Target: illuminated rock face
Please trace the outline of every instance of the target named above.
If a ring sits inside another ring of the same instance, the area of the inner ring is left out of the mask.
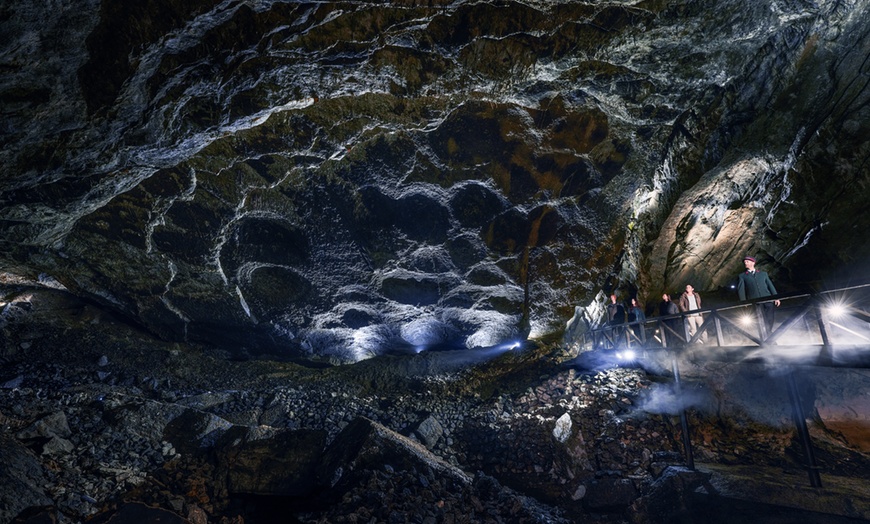
[[[355,361],[386,350],[446,345],[491,346],[520,336],[559,332],[577,304],[588,303],[601,287],[637,286],[644,301],[691,278],[701,290],[726,285],[744,252],[756,254],[780,281],[811,281],[867,257],[868,243],[853,240],[867,229],[867,104],[868,6],[832,2],[710,2],[572,3],[407,2],[384,5],[349,3],[238,3],[151,1],[132,6],[117,0],[80,0],[60,6],[29,6],[7,12],[0,23],[6,43],[2,53],[2,176],[0,222],[2,269],[26,276],[51,275],[77,294],[97,299],[166,338],[211,342],[245,350]]]

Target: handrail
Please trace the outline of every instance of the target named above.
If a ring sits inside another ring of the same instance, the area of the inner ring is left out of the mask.
[[[870,290],[870,283],[818,292],[797,292],[744,301],[724,307],[701,308],[676,314],[653,317],[643,320],[600,326],[583,332],[573,344],[577,351],[595,349],[629,349],[648,350],[682,348],[700,343],[700,347],[717,347],[726,352],[720,355],[733,360],[727,350],[741,351],[776,345],[780,350],[790,346],[805,348],[818,346],[822,351],[814,358],[808,358],[805,351],[795,353],[789,358],[792,362],[811,365],[870,367],[870,356],[850,351],[837,355],[831,353],[836,347],[852,349],[854,345],[870,345],[870,328],[866,337],[837,322],[826,310],[825,299],[830,296],[865,289]],[[751,307],[778,301],[782,303],[806,299],[794,307],[777,307],[777,315],[781,317],[784,312],[794,309],[788,318],[779,322],[777,328],[769,330],[760,317],[749,320],[745,317]],[[851,306],[841,313],[866,321],[870,320],[870,313]],[[688,317],[698,315],[705,320],[693,333],[687,321]],[[801,337],[788,336],[803,320],[804,327]],[[840,336],[832,340],[830,326],[837,328]],[[778,350],[772,358],[783,358],[785,352]],[[870,296],[866,302],[870,306]],[[814,329],[806,330],[811,325]]]

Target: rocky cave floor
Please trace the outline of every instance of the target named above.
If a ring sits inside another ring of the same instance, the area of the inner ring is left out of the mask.
[[[653,386],[670,383],[670,377],[633,367],[584,368],[555,347],[534,347],[494,354],[460,351],[378,358],[345,367],[315,366],[263,357],[238,362],[219,350],[160,341],[95,306],[55,289],[25,286],[3,287],[0,389],[0,522],[155,522],[230,523],[303,522],[308,523],[623,522],[858,522],[858,518],[743,502],[710,493],[711,470],[684,468],[679,418],[638,409]],[[787,484],[806,485],[800,446],[792,431],[715,418],[689,411],[696,462],[714,467],[748,468],[757,481],[765,470]],[[870,477],[870,459],[823,436],[817,439],[817,459],[826,472],[865,483]]]

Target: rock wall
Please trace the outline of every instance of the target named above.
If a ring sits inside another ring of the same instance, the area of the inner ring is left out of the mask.
[[[753,252],[786,288],[861,269],[869,247],[853,239],[865,224],[867,25],[867,6],[858,2],[657,1],[592,3],[487,2],[307,3],[152,0],[132,7],[115,0],[69,0],[3,11],[0,98],[3,112],[0,193],[0,270],[27,278],[52,277],[76,294],[99,301],[169,340],[208,341],[238,350],[353,362],[387,351],[414,351],[441,346],[483,347],[560,332],[578,304],[588,304],[601,289],[637,293],[645,301],[688,280],[704,291],[726,285],[744,252]]]

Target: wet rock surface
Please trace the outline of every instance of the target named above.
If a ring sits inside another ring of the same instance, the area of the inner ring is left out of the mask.
[[[664,408],[659,394],[669,391],[669,378],[651,368],[590,367],[551,348],[522,348],[481,359],[479,353],[459,351],[384,357],[349,366],[316,368],[272,359],[229,360],[230,353],[211,348],[162,342],[108,312],[53,288],[5,287],[0,404],[3,469],[0,522],[32,522],[28,518],[54,518],[59,522],[273,522],[277,515],[286,522],[671,522],[699,510],[694,491],[712,474],[684,470],[679,418]],[[781,421],[776,397],[765,420],[717,385],[716,377],[734,377],[734,367],[723,373],[687,366],[685,372],[693,389],[709,388],[709,395],[691,394],[690,416],[696,459],[710,464],[774,468],[801,480],[801,451],[792,429]],[[819,459],[825,473],[860,479],[867,475],[868,458],[834,431],[813,424]],[[736,382],[759,380],[757,370]]]

